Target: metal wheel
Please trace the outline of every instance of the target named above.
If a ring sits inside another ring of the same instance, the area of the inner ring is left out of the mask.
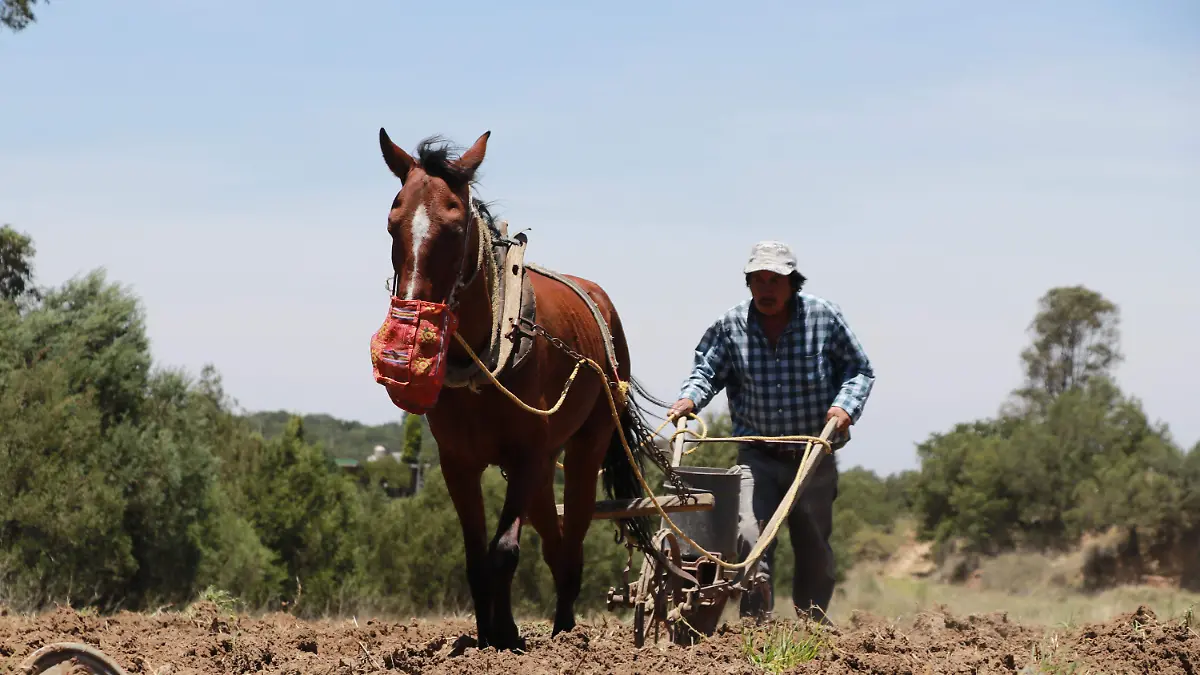
[[[97,649],[85,644],[64,642],[47,645],[37,650],[23,661],[18,670],[25,675],[81,675],[85,674],[100,675],[127,675],[126,671]]]
[[[637,648],[644,644],[648,628],[654,631],[654,640],[658,641],[660,626],[667,621],[669,611],[674,605],[684,601],[682,582],[655,558],[645,555],[637,587],[637,601],[634,608],[634,641]],[[659,530],[654,539],[654,546],[663,556],[677,566],[682,564],[681,552],[675,535],[669,530]]]

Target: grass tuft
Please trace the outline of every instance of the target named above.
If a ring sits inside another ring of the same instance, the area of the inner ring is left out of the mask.
[[[788,670],[801,663],[813,660],[830,644],[828,636],[817,623],[803,628],[798,624],[776,624],[766,631],[756,630],[745,630],[743,634],[744,640],[742,650],[743,654],[750,662],[771,673],[778,673]]]

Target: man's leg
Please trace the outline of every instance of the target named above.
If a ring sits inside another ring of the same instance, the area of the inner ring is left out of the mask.
[[[793,579],[793,599],[798,615],[808,611],[815,620],[823,620],[833,594],[835,579],[835,560],[831,545],[833,504],[837,496],[838,472],[834,455],[825,455],[809,484],[799,495],[798,503],[788,518],[795,563],[795,571]]]
[[[775,511],[783,495],[776,487],[776,482],[770,474],[770,458],[744,444],[739,448],[737,462],[741,472],[739,515],[739,561],[745,560],[758,542],[762,527]],[[764,594],[742,594],[740,612],[742,616],[752,615],[762,611],[769,612],[773,610],[774,585],[771,570],[776,541],[770,546],[758,562],[756,571],[767,583]]]

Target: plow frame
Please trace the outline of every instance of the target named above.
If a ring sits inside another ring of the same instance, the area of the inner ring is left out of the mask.
[[[640,570],[636,579],[630,579],[634,571],[635,545],[627,539],[628,560],[623,570],[620,587],[610,587],[607,596],[608,611],[633,610],[634,647],[642,647],[651,633],[655,642],[659,641],[663,628],[672,643],[690,645],[714,633],[729,601],[738,602],[744,593],[766,593],[766,581],[737,569],[730,569],[717,564],[702,555],[685,553],[686,545],[663,520],[653,539],[654,546],[661,559],[642,553]],[[729,502],[720,500],[712,492],[692,486],[691,494],[686,501],[674,494],[656,497],[664,513],[710,512],[716,517],[738,511],[739,501],[735,495]],[[609,520],[659,514],[649,497],[635,500],[613,500],[598,502],[594,520]],[[685,441],[682,433],[673,438],[671,467],[679,468]],[[711,550],[712,557],[725,560],[725,553]],[[677,422],[679,430],[686,426],[686,419],[682,418]],[[718,470],[714,467],[687,467],[697,469]],[[696,538],[696,533],[687,532],[689,537]],[[770,608],[765,608],[761,615],[767,614]]]

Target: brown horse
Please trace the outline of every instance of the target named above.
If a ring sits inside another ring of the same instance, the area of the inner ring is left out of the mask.
[[[522,525],[527,520],[542,538],[542,556],[552,571],[557,597],[553,634],[575,627],[574,605],[581,587],[584,539],[594,515],[598,475],[602,471],[610,499],[643,496],[626,454],[604,388],[611,385],[620,407],[621,428],[638,461],[649,458],[670,476],[632,399],[631,383],[629,352],[619,315],[602,287],[588,280],[529,267],[532,274],[514,277],[505,260],[512,246],[524,246],[523,238],[511,239],[471,192],[477,170],[484,159],[489,131],[457,158],[434,138],[423,140],[414,157],[395,145],[381,127],[380,143],[384,161],[403,185],[391,205],[386,225],[392,238],[393,316],[411,317],[422,311],[434,318],[415,329],[427,343],[441,346],[420,368],[424,386],[437,396],[418,403],[393,393],[397,405],[426,415],[438,448],[442,470],[462,528],[480,647],[521,648],[523,643],[512,614],[510,591],[517,563]],[[530,406],[543,410],[555,405],[577,364],[570,349],[604,367],[611,384],[587,367],[581,368],[559,410],[547,416],[525,411],[489,382],[452,335],[455,330],[505,387]],[[481,486],[481,473],[489,466],[500,466],[507,477],[507,493],[495,532],[489,543]],[[507,296],[523,298],[519,325],[503,326],[496,321]],[[565,480],[564,513],[560,525],[553,485],[558,452],[562,450]],[[648,519],[620,521],[642,550],[650,550]],[[407,364],[412,352],[392,351],[397,363]],[[445,386],[435,369],[445,363]]]

